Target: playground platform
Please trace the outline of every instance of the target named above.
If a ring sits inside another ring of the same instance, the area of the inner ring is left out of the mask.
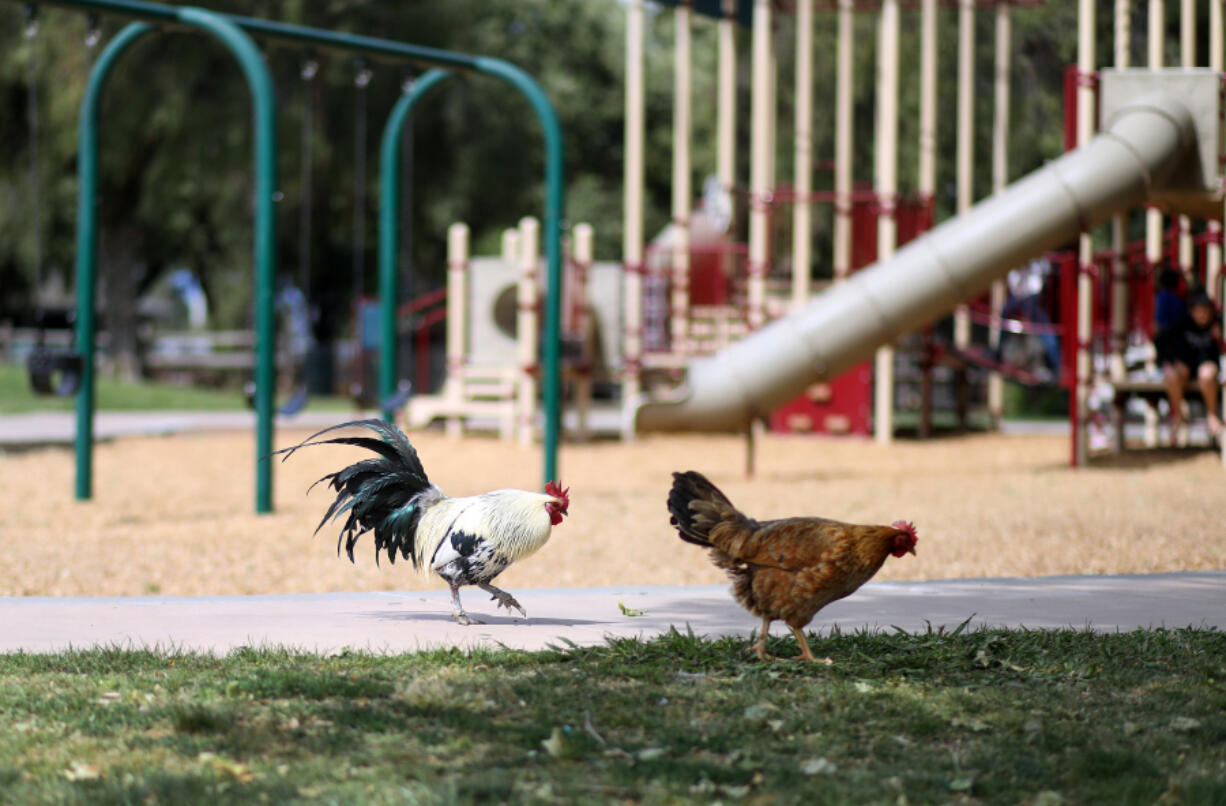
[[[530,616],[525,619],[498,611],[478,589],[465,589],[465,608],[486,624],[463,627],[452,622],[447,591],[193,597],[61,598],[51,597],[0,597],[0,652],[46,652],[89,647],[159,648],[224,653],[242,647],[287,647],[324,654],[350,650],[394,653],[441,647],[505,647],[532,650],[563,644],[596,645],[611,637],[651,637],[675,628],[709,636],[749,636],[759,622],[734,603],[726,586],[628,586],[584,589],[526,589],[513,591]],[[1088,629],[1105,632],[1164,627],[1226,628],[1226,570],[1146,575],[1070,576],[869,583],[851,598],[831,605],[809,625],[814,632],[904,629],[951,628],[969,619],[969,626]]]

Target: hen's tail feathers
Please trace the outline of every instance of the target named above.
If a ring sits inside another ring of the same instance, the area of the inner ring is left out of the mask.
[[[724,521],[743,521],[746,517],[737,510],[725,495],[703,475],[695,471],[673,474],[674,481],[667,502],[671,516],[670,523],[677,528],[680,538],[686,542],[705,547],[711,547],[710,532],[713,527]]]
[[[337,497],[328,508],[316,529],[316,533],[328,522],[348,513],[338,538],[337,550],[339,556],[342,542],[351,561],[355,544],[364,533],[373,530],[377,563],[381,552],[385,551],[389,560],[395,563],[397,551],[416,565],[415,532],[424,508],[443,497],[442,492],[430,482],[414,448],[400,429],[379,419],[367,419],[339,424],[315,433],[297,445],[275,451],[271,455],[283,454],[282,462],[301,448],[327,444],[352,445],[368,449],[380,456],[359,461],[317,480],[310,488],[324,481],[337,492]],[[354,436],[316,439],[324,434],[347,427],[363,427],[375,432],[378,438]]]

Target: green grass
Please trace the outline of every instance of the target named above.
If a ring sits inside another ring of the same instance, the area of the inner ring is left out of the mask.
[[[96,403],[98,410],[119,411],[169,411],[173,410],[196,411],[238,411],[248,407],[240,390],[220,390],[165,384],[143,383],[125,383],[100,375],[98,379]],[[11,364],[0,363],[0,415],[25,413],[37,411],[73,411],[75,406],[75,398],[39,397],[31,390],[25,368]],[[342,397],[312,397],[307,405],[310,410],[341,410],[352,407],[352,402]]]
[[[834,657],[834,666],[752,660],[743,639],[704,640],[677,632],[650,642],[619,640],[602,647],[541,652],[454,650],[392,656],[348,654],[330,657],[247,649],[221,659],[191,654],[111,650],[0,657],[0,801],[16,803],[643,803],[914,804],[955,802],[1001,804],[1145,803],[1220,804],[1226,801],[1226,635],[1212,630],[1163,630],[1104,635],[1073,631],[983,631],[948,634],[836,635],[814,640],[816,652]],[[778,637],[770,650],[795,655],[795,641]]]

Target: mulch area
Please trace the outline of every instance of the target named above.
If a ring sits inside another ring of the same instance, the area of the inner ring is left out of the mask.
[[[1138,573],[1226,568],[1226,474],[1215,452],[1139,452],[1077,472],[1066,467],[1067,441],[1061,437],[990,434],[881,446],[862,440],[767,435],[758,441],[757,474],[746,479],[744,441],[733,436],[651,435],[633,443],[605,442],[564,446],[560,460],[563,482],[571,487],[571,514],[540,553],[505,572],[498,584],[505,588],[652,584],[707,584],[725,581],[700,550],[677,539],[663,505],[673,470],[695,469],[707,473],[745,512],[758,519],[805,513],[858,522],[914,521],[919,532],[918,556],[889,561],[877,579],[898,580],[1091,573]],[[376,566],[368,536],[362,539],[355,566],[337,557],[334,525],[311,536],[331,498],[322,486],[305,495],[309,483],[361,454],[357,449],[327,446],[303,451],[275,469],[275,514],[253,514],[254,441],[249,433],[211,433],[117,440],[97,446],[94,502],[79,503],[72,498],[73,454],[65,448],[0,455],[0,548],[6,560],[0,574],[0,595],[186,595],[398,590],[442,587],[440,580],[418,576],[406,562]],[[540,488],[540,451],[479,436],[456,440],[429,430],[411,435],[432,479],[450,495],[465,495],[502,487]],[[306,430],[281,429],[275,443],[284,447],[308,435]]]

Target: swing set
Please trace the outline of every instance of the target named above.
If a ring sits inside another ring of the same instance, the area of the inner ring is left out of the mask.
[[[543,475],[546,481],[557,477],[557,450],[560,431],[560,335],[562,275],[561,218],[563,202],[561,129],[552,106],[538,83],[522,69],[499,59],[452,52],[393,41],[192,8],[132,0],[43,0],[42,5],[84,10],[92,14],[115,14],[131,21],[110,40],[92,66],[81,109],[79,129],[75,349],[59,351],[44,347],[34,353],[29,368],[34,387],[76,396],[76,498],[86,501],[92,497],[93,424],[95,405],[95,319],[98,235],[97,204],[100,99],[113,66],[130,46],[162,27],[194,29],[212,36],[237,59],[252,95],[255,127],[254,180],[255,355],[252,397],[256,415],[255,510],[260,513],[272,512],[272,472],[276,323],[276,100],[269,69],[252,36],[267,42],[341,53],[408,66],[430,66],[429,79],[409,84],[388,118],[383,137],[379,225],[380,363],[378,397],[384,418],[391,421],[399,391],[396,316],[399,294],[398,266],[399,169],[398,142],[411,109],[424,92],[455,72],[484,74],[508,82],[528,100],[542,126],[546,152],[543,230],[550,292],[545,302],[542,351]],[[355,83],[360,82],[366,65],[360,62]],[[359,199],[354,221],[364,213]],[[302,170],[309,171],[309,153]],[[355,243],[355,257],[363,244]]]

